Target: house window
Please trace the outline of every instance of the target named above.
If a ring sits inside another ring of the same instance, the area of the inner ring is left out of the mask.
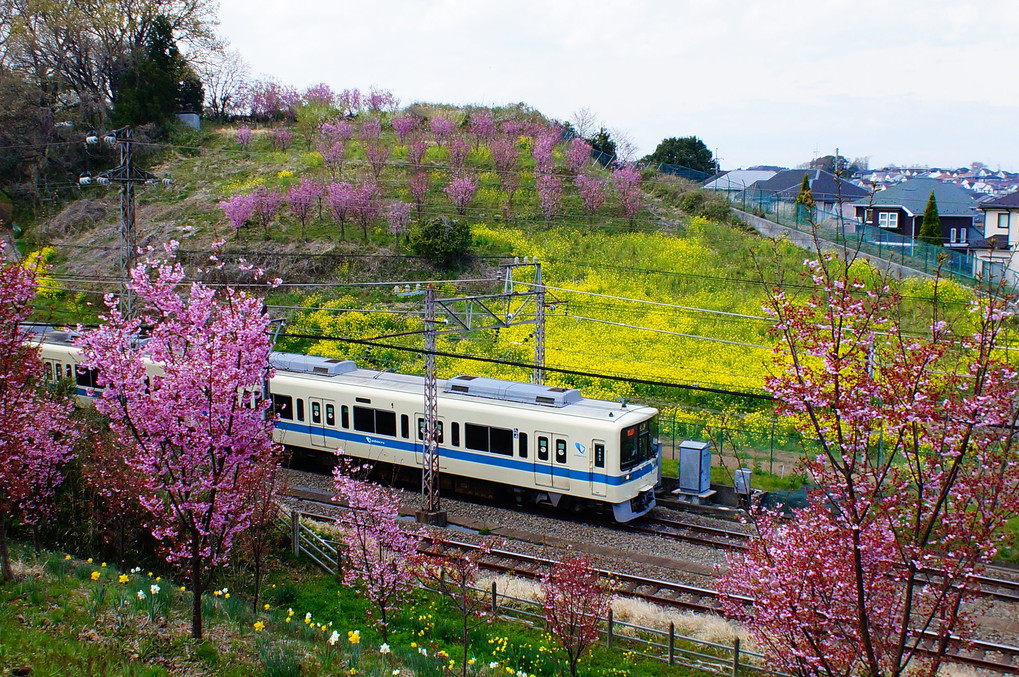
[[[878,217],[878,226],[882,228],[891,229],[897,229],[898,225],[898,212],[879,212]]]
[[[950,231],[950,244],[955,244],[958,242],[957,233],[957,229],[955,228],[951,228]]]
[[[1004,213],[999,213],[997,216],[997,225],[998,229],[1007,232],[1009,228],[1009,219],[1010,215],[1009,211]]]
[[[868,224],[873,224],[874,220],[874,209],[865,209],[864,222]]]
[[[967,228],[959,228],[959,244],[967,244]]]

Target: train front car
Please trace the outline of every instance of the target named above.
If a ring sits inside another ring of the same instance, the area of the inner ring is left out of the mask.
[[[628,522],[649,512],[655,505],[655,490],[661,480],[660,445],[658,438],[658,412],[655,408],[628,406],[621,415],[617,412],[617,431],[615,437],[615,454],[604,463],[612,468],[607,477],[608,501],[612,507],[614,519],[619,522]],[[599,450],[595,448],[595,464],[597,467]]]

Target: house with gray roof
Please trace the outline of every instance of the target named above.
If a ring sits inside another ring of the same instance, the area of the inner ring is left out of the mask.
[[[971,193],[957,185],[929,178],[914,178],[877,192],[854,203],[855,215],[862,223],[896,233],[906,238],[916,239],[920,232],[924,213],[930,194],[934,192],[941,224],[943,244],[947,247],[966,249],[970,243],[983,237],[978,225],[983,221],[977,200]]]
[[[753,183],[745,192],[748,202],[755,203],[759,201],[778,202],[791,205],[795,203],[800,191],[804,175],[808,176],[808,183],[820,218],[838,216],[852,216],[851,205],[868,194],[865,190],[845,180],[838,179],[835,175],[820,169],[793,169],[780,171],[769,179]]]
[[[701,186],[706,190],[723,191],[729,193],[735,193],[744,191],[750,186],[759,181],[766,181],[775,175],[777,171],[769,170],[748,170],[738,169],[720,173],[706,180]]]

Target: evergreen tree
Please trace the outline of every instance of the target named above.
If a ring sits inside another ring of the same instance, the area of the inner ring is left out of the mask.
[[[798,216],[802,215],[805,220],[810,223],[814,223],[815,209],[816,204],[810,188],[808,174],[804,173],[801,185],[800,190],[796,199],[797,212]]]
[[[925,208],[919,233],[917,240],[934,245],[939,245],[943,244],[943,240],[937,204],[934,191],[932,190]]]
[[[616,144],[611,138],[610,133],[602,126],[598,132],[593,135],[588,141],[591,145],[593,149],[601,152],[610,157],[609,162],[616,160]],[[599,158],[599,161],[606,165],[604,158]]]
[[[130,57],[130,63],[126,64],[116,78],[113,95],[114,117],[118,124],[135,125],[150,122],[163,122],[172,118],[178,110],[190,109],[200,113],[204,94],[199,80],[178,49],[170,22],[164,15],[159,15],[155,20],[145,46]]]
[[[646,162],[654,164],[658,163],[683,166],[698,171],[710,174],[715,172],[715,161],[711,152],[701,139],[695,136],[678,138],[674,137],[665,139],[659,143],[654,152],[644,158]]]

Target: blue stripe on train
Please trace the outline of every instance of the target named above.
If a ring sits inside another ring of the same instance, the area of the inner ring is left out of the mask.
[[[540,465],[533,461],[527,461],[508,456],[481,452],[474,452],[448,447],[440,447],[440,452],[443,457],[461,461],[525,472],[534,472],[568,478],[573,480],[618,486],[628,483],[620,476],[610,476],[605,473],[594,473],[559,467]],[[353,433],[322,427],[316,427],[316,434],[340,440],[384,447],[404,452],[420,453],[417,443],[360,433]],[[281,420],[276,423],[276,429],[307,435],[311,435],[311,426]],[[645,464],[632,472],[630,482],[637,481],[654,470],[654,464]]]

